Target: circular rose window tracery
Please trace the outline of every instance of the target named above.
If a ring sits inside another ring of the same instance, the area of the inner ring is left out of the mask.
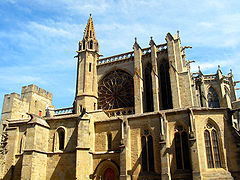
[[[122,108],[127,107],[133,107],[134,103],[134,97],[133,80],[132,76],[125,72],[126,71],[119,70],[115,70],[106,75],[100,82],[98,86],[98,103],[99,109],[109,110],[112,109]]]

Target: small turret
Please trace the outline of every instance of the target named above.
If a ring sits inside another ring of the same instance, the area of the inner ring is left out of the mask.
[[[97,61],[99,58],[99,49],[98,42],[95,35],[95,32],[91,15],[91,13],[84,33],[83,40],[79,42],[79,50],[77,51],[78,55],[76,56],[78,59],[77,77],[76,90],[76,95],[74,103],[74,109],[75,113],[80,114],[84,109],[87,111],[92,111],[96,109],[97,105],[97,97],[98,99],[97,92],[98,87],[97,84],[97,71],[96,67],[97,65]]]

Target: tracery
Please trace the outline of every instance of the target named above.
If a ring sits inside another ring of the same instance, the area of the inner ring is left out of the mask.
[[[107,74],[100,82],[98,86],[98,103],[99,109],[109,110],[112,109],[122,108],[129,107],[133,107],[134,103],[134,97],[133,80],[132,76],[126,72],[122,70],[114,70]]]

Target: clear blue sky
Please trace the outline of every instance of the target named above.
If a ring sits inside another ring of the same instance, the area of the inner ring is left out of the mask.
[[[76,59],[74,59],[78,45],[78,41],[82,39],[84,29],[86,25],[90,13],[92,13],[96,34],[98,40],[100,45],[100,52],[104,57],[132,50],[133,41],[136,36],[140,45],[145,48],[147,46],[152,35],[156,44],[164,43],[166,34],[169,32],[175,35],[179,29],[182,45],[189,45],[194,48],[187,50],[187,59],[196,61],[192,66],[192,71],[196,71],[199,64],[204,73],[216,73],[218,63],[226,75],[231,67],[236,80],[240,80],[239,66],[240,52],[240,1],[236,0],[179,0],[175,1],[157,0],[83,0],[79,1],[69,0],[0,0],[0,109],[2,109],[4,94],[14,92],[21,93],[21,87],[25,85],[34,84],[53,93],[53,104],[57,108],[72,106],[75,93],[76,69]]]

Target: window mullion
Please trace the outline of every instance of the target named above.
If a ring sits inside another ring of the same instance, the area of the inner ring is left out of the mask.
[[[213,166],[215,169],[216,165],[215,162],[214,151],[212,143],[212,129],[209,134],[210,134],[210,145],[212,153],[211,153],[213,162]]]
[[[183,150],[182,143],[182,133],[180,133],[180,143],[181,153],[182,165],[182,169],[185,169],[184,164]]]

